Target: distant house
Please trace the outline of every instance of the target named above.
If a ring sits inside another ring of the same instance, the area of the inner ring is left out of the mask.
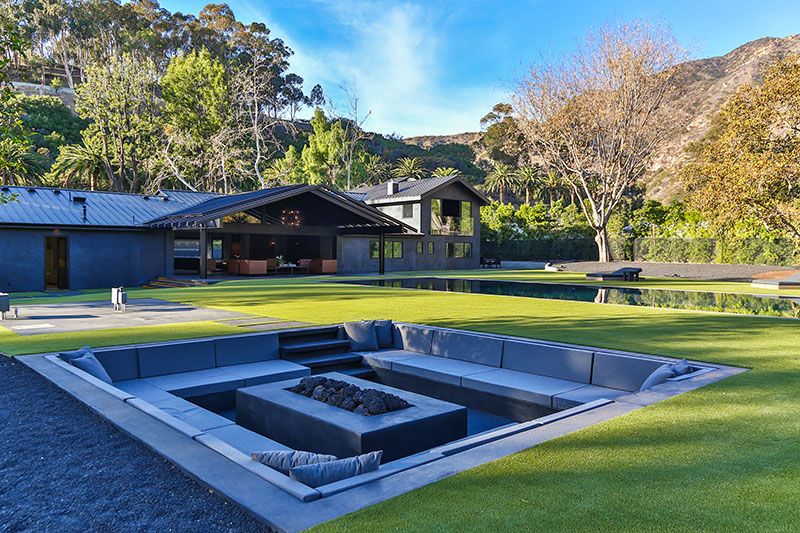
[[[2,193],[17,195],[17,201],[0,207],[0,291],[36,291],[46,289],[73,289],[142,285],[156,277],[189,274],[203,277],[231,273],[276,273],[279,258],[296,265],[301,259],[313,260],[312,266],[325,261],[324,271],[345,273],[477,267],[480,242],[479,206],[486,200],[468,184],[458,178],[433,178],[424,180],[392,182],[347,193],[323,186],[293,185],[230,195],[168,190],[150,196],[131,194],[38,187],[4,187]]]

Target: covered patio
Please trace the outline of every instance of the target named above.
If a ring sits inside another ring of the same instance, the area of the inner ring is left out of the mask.
[[[414,229],[370,206],[355,200],[343,193],[322,185],[289,185],[234,195],[215,197],[185,209],[151,221],[150,227],[174,230],[174,273],[196,273],[202,278],[207,278],[209,274],[260,275],[283,273],[335,273],[341,253],[340,237],[346,235],[375,236],[380,243],[379,272],[385,272],[385,235],[415,234]]]

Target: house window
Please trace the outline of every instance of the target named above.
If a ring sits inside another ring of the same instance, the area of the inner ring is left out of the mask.
[[[418,255],[422,255],[424,250],[423,245],[423,241],[419,240],[416,244],[416,252]]]
[[[406,219],[410,219],[414,217],[414,205],[412,204],[404,204],[402,207],[402,218]]]
[[[384,257],[387,259],[398,259],[403,257],[403,245],[402,241],[384,241]],[[370,251],[370,258],[375,259],[380,259],[379,250],[379,241],[374,240],[369,243]]]
[[[427,246],[427,250],[430,255],[434,254],[434,242],[432,241],[428,241]]]
[[[444,199],[431,199],[431,229],[430,233],[433,235],[455,235],[472,236],[474,233],[474,220],[472,216],[472,204],[468,201],[464,201]]]
[[[471,243],[453,242],[447,242],[446,245],[446,257],[451,258],[468,258],[472,257],[472,247]]]

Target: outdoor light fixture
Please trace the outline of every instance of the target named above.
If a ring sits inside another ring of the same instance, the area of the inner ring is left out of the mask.
[[[285,209],[281,211],[280,218],[281,224],[287,226],[295,227],[299,227],[302,223],[302,218],[299,210],[289,209]]]

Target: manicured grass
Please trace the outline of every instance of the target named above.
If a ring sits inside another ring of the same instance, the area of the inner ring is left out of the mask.
[[[321,283],[319,279],[234,281],[205,288],[172,289],[149,292],[148,296],[284,319],[320,323],[365,318],[387,318],[659,354],[748,367],[754,370],[482,466],[319,527],[321,531],[369,531],[402,530],[436,531],[577,530],[800,530],[800,322],[794,320],[486,295],[403,290]],[[152,335],[192,336],[222,326],[197,324],[193,333],[184,324],[148,330],[144,327],[108,332],[21,337],[0,332],[0,351],[27,352],[86,344],[156,340]],[[480,273],[514,279],[535,279],[540,273],[520,272]],[[684,288],[688,282],[668,279],[670,287]]]

